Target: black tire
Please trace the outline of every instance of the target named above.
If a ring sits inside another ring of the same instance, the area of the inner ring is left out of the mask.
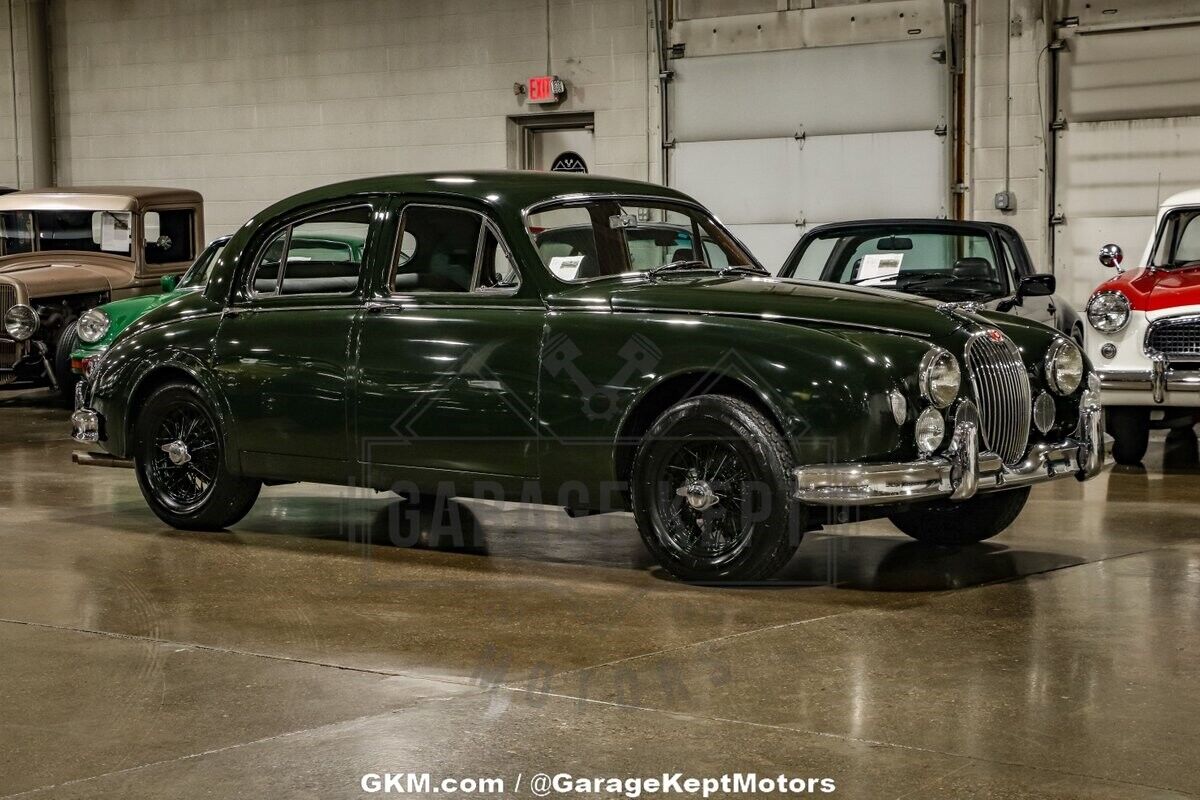
[[[929,544],[945,546],[957,546],[977,543],[992,538],[1008,528],[1024,508],[1031,488],[1024,488],[983,494],[964,501],[938,501],[920,504],[889,516],[890,521],[900,530],[914,539]]]
[[[1108,432],[1114,437],[1113,456],[1117,464],[1131,466],[1140,464],[1144,458],[1148,448],[1150,427],[1150,414],[1148,409],[1140,407],[1109,407],[1105,409]]]
[[[67,404],[74,404],[74,388],[80,377],[71,370],[71,353],[76,343],[76,329],[77,323],[73,321],[65,327],[55,344],[54,356],[51,362],[57,384],[59,396]]]
[[[804,533],[805,512],[790,496],[792,453],[775,425],[750,404],[724,395],[706,395],[683,400],[660,415],[644,436],[634,460],[631,483],[633,510],[643,542],[661,565],[675,577],[693,582],[758,581],[771,577],[792,557]],[[709,503],[713,497],[717,501],[704,509],[694,508],[691,501]],[[690,487],[695,491],[690,497],[678,494]]]
[[[221,530],[241,520],[253,506],[261,488],[261,481],[232,474],[225,467],[225,446],[217,417],[202,390],[196,384],[170,383],[155,389],[142,406],[135,423],[135,467],[141,491],[152,511],[164,522],[176,528],[191,530]],[[188,460],[178,463],[163,447],[170,443],[183,443],[187,450],[173,454]]]

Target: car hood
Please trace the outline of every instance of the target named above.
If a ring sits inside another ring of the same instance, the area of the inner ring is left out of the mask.
[[[23,287],[25,296],[32,298],[98,291],[107,291],[128,285],[132,279],[133,267],[131,263],[127,268],[107,263],[92,263],[58,255],[51,257],[47,253],[33,256],[23,256],[0,259],[0,277]]]
[[[110,335],[114,335],[147,312],[174,299],[194,290],[188,289],[183,289],[161,294],[136,296],[108,303],[100,306],[100,310],[104,311],[110,319]]]
[[[1127,296],[1134,310],[1152,311],[1181,306],[1200,305],[1200,265],[1191,267],[1153,270],[1144,268],[1123,273],[1101,285],[1097,291],[1119,290]]]
[[[898,332],[926,338],[941,339],[962,328],[962,321],[937,311],[939,303],[921,297],[886,291],[799,280],[762,277],[673,276],[654,282],[642,281],[611,293],[613,311],[668,311],[703,314],[720,314],[789,320],[822,326]]]

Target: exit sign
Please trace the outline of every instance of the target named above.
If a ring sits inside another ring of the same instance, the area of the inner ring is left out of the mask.
[[[537,76],[528,79],[527,84],[526,96],[529,103],[541,104],[554,103],[560,100],[565,91],[565,86],[562,80],[556,76]]]

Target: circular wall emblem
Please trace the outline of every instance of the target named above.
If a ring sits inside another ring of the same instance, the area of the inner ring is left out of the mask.
[[[550,171],[581,173],[587,173],[588,171],[586,163],[578,153],[571,151],[565,151],[557,156],[551,164]]]

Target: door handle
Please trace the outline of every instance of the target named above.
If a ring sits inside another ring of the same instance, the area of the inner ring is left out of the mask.
[[[1050,302],[1047,307],[1048,313],[1052,315],[1056,312],[1056,305],[1052,302]]]
[[[367,304],[366,309],[366,313],[373,315],[377,315],[381,313],[383,309],[382,304]]]

